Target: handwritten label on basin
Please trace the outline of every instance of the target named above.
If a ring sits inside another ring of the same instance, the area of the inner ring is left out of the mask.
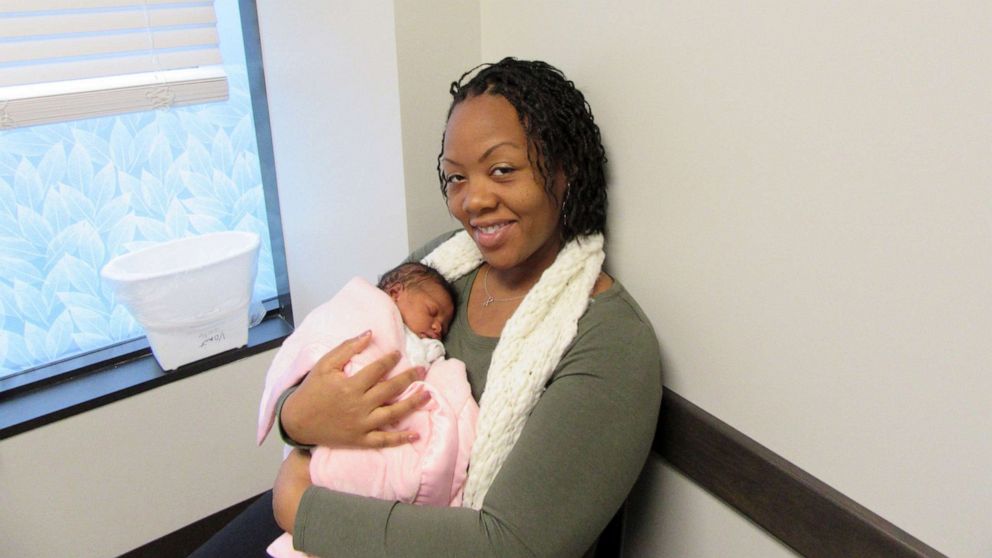
[[[224,341],[226,338],[224,331],[215,329],[199,334],[200,343],[198,347],[203,348],[208,345]]]

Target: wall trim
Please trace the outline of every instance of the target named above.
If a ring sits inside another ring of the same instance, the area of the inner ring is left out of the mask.
[[[735,508],[785,544],[804,556],[823,557],[845,556],[897,558],[906,557],[945,557],[941,553],[718,419],[666,387],[653,449],[672,465],[704,489]]]

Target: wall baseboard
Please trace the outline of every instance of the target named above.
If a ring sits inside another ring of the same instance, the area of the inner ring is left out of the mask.
[[[262,495],[258,495],[236,504],[159,538],[131,551],[121,555],[120,558],[185,558],[204,543],[242,511]]]
[[[941,553],[801,469],[667,388],[664,394],[654,446],[656,452],[701,487],[735,508],[778,539],[804,556],[817,557],[902,558],[945,557]]]

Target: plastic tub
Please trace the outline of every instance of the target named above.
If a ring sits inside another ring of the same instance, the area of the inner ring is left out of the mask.
[[[101,277],[113,288],[117,301],[123,304],[144,328],[155,357],[164,370],[171,370],[188,363],[247,344],[248,310],[257,270],[257,260],[260,243],[258,234],[233,231],[214,233],[170,241],[114,258],[102,268]]]

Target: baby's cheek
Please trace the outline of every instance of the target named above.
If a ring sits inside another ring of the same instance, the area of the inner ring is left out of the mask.
[[[430,318],[422,314],[417,314],[410,319],[407,323],[408,327],[412,330],[419,336],[423,333],[429,323]]]

